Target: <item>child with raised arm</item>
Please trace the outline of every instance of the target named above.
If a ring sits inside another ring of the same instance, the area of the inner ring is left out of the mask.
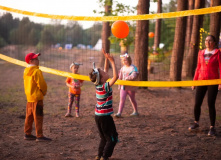
[[[69,91],[68,95],[69,99],[68,105],[68,109],[66,114],[65,117],[72,117],[71,113],[72,109],[73,102],[75,101],[75,107],[76,117],[79,117],[79,106],[80,100],[81,88],[83,84],[83,80],[73,79],[75,78],[69,77],[66,80],[66,84],[68,88],[69,86]],[[70,70],[73,72],[71,73],[78,74],[79,65],[80,66],[82,64],[76,63],[73,62],[70,66]]]
[[[95,107],[95,121],[99,132],[100,138],[100,143],[98,149],[98,154],[96,158],[96,160],[108,160],[108,159],[112,154],[115,146],[118,141],[118,134],[116,130],[115,124],[111,115],[112,113],[113,115],[112,98],[112,90],[111,86],[117,81],[118,77],[117,71],[113,56],[109,54],[104,52],[104,50],[103,49],[103,53],[105,57],[105,61],[104,70],[95,68],[95,64],[91,72],[89,74],[90,79],[95,85],[96,89],[96,93],[97,103]],[[108,63],[108,59],[110,63],[111,63],[113,71],[113,77],[109,82],[105,82],[109,79],[108,72],[109,67]]]

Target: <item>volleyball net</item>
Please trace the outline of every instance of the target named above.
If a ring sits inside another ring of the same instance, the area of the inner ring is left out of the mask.
[[[182,87],[208,85],[221,84],[221,79],[212,80],[194,81],[190,79],[183,81],[169,81],[171,55],[173,47],[175,27],[176,27],[176,18],[197,15],[204,15],[203,25],[199,31],[200,33],[200,39],[199,48],[203,49],[203,42],[205,38],[209,33],[209,15],[221,11],[221,6],[199,9],[175,12],[154,14],[123,16],[111,16],[93,17],[77,16],[55,15],[24,11],[8,7],[0,6],[0,9],[10,13],[16,13],[30,16],[39,17],[43,19],[47,18],[51,19],[51,24],[35,24],[24,18],[19,23],[16,29],[10,32],[10,45],[0,48],[0,59],[25,67],[28,65],[24,62],[25,55],[30,52],[41,52],[40,61],[40,69],[44,72],[66,77],[70,76],[75,78],[89,81],[88,73],[92,67],[92,63],[95,62],[97,66],[100,62],[102,42],[101,38],[102,22],[113,22],[119,20],[126,21],[130,27],[130,36],[134,38],[135,34],[136,21],[141,20],[149,20],[149,31],[153,33],[155,29],[156,19],[162,19],[161,32],[161,39],[157,54],[153,53],[157,50],[153,50],[154,39],[150,37],[149,39],[148,62],[148,81],[126,81],[118,80],[116,84],[144,87]],[[111,41],[110,53],[115,57],[115,61],[118,69],[122,67],[120,59],[121,50],[119,40]],[[79,70],[81,75],[78,75],[70,73],[69,67],[72,62],[83,63]],[[79,21],[91,21],[96,22],[93,26],[87,29],[83,29],[81,25],[78,24]],[[132,58],[134,64],[134,43],[131,43],[128,49],[129,54]],[[59,23],[63,20],[69,20],[66,25]],[[189,50],[188,46],[185,50]]]

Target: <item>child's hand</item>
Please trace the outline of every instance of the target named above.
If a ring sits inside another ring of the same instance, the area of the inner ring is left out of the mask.
[[[76,85],[74,86],[76,89],[80,88],[80,85]]]
[[[71,86],[72,89],[75,89],[75,86]]]
[[[108,53],[105,53],[104,49],[102,49],[103,53],[106,59],[107,58],[110,62],[114,62],[114,60],[113,56]]]
[[[109,53],[105,53],[105,51],[102,47],[102,53],[104,54],[105,58],[109,59],[108,58],[108,55],[111,55]]]

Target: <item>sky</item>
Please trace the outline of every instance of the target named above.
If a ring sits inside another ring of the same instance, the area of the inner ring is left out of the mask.
[[[101,15],[93,13],[93,10],[97,10],[101,11],[98,4],[98,0],[46,0],[17,0],[19,1],[11,0],[0,0],[0,5],[3,6],[17,9],[27,11],[41,13],[57,15],[79,16],[101,16]],[[51,19],[35,17],[31,16],[30,15],[29,19],[37,23],[50,23]],[[117,1],[126,5],[129,5],[133,7],[137,5],[138,1],[139,0],[119,0]],[[81,21],[83,22],[79,22],[83,27],[84,29],[88,28],[93,25],[94,22],[89,22]],[[157,4],[151,2],[150,7],[150,11],[156,11],[157,7]],[[26,15],[16,14],[12,13],[13,17],[17,17],[21,19],[23,16],[27,17]],[[167,3],[171,0],[163,0],[163,3]],[[5,11],[1,10],[0,9],[0,14],[5,13]],[[62,22],[65,23],[65,21]]]

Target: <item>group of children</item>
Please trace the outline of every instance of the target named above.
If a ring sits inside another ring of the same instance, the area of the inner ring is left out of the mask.
[[[103,49],[103,53],[105,57],[105,61],[104,70],[95,67],[95,63],[89,75],[90,80],[95,84],[97,102],[95,108],[95,120],[100,136],[100,141],[96,158],[96,160],[107,160],[112,154],[115,146],[118,141],[118,134],[116,130],[115,124],[111,115],[113,114],[112,99],[112,90],[111,86],[118,80],[116,79],[134,81],[138,76],[138,70],[132,63],[131,57],[127,53],[120,55],[123,65],[118,74],[114,59],[109,53],[105,53]],[[41,54],[30,53],[26,55],[25,60],[28,64],[24,72],[24,81],[25,93],[27,98],[26,115],[24,131],[25,133],[24,139],[27,140],[46,141],[50,141],[51,139],[43,136],[42,126],[43,124],[43,98],[47,92],[47,85],[39,68],[39,62],[38,57]],[[205,42],[206,49],[199,51],[197,69],[193,80],[198,80],[219,79],[221,72],[221,52],[215,48],[216,40],[214,36],[210,35],[206,37]],[[215,124],[216,116],[215,103],[218,91],[221,89],[221,85],[213,85],[211,86],[200,86],[196,87],[196,93],[194,111],[195,120],[193,125],[188,128],[191,131],[199,128],[199,124],[200,112],[203,99],[208,89],[208,98],[209,112],[211,124],[208,134],[210,136],[216,135]],[[81,88],[84,81],[68,77],[65,84],[69,87],[69,97],[68,110],[65,116],[68,117],[72,116],[71,114],[73,102],[75,101],[76,118],[79,117],[79,104],[81,92]],[[136,87],[120,85],[119,87],[120,91],[120,100],[118,113],[113,116],[121,118],[127,94],[128,95],[134,110],[131,116],[138,116],[137,104],[135,99]],[[78,69],[81,64],[73,63],[69,67],[74,74],[78,74]],[[109,78],[108,73],[109,63],[110,61],[113,71],[113,76],[108,83],[107,81]],[[36,136],[31,134],[33,121],[35,122]],[[191,88],[194,89],[195,85]]]
[[[66,84],[69,88],[68,98],[69,97],[68,109],[66,114],[65,117],[72,117],[72,114],[71,114],[73,102],[75,102],[75,105],[76,117],[79,117],[79,105],[81,90],[81,88],[83,84],[83,80],[73,79],[75,78],[68,77],[66,81]],[[130,86],[119,85],[120,95],[120,101],[119,106],[118,113],[114,115],[115,117],[120,118],[123,111],[124,106],[126,98],[128,94],[134,111],[131,115],[132,116],[138,116],[137,104],[136,102],[135,95],[137,88],[138,87]],[[117,79],[124,80],[128,80],[132,81],[137,79],[138,75],[138,71],[136,66],[132,64],[132,60],[128,53],[124,53],[126,54],[120,55],[120,56],[123,66],[120,70],[119,73],[119,78]],[[81,64],[73,62],[70,66],[70,70],[75,74],[79,74],[78,69]],[[106,62],[107,61],[107,57],[105,61]],[[109,69],[104,69],[107,70]]]
[[[111,114],[113,114],[112,99],[112,90],[111,86],[118,80],[116,79],[125,80],[135,80],[138,76],[138,71],[136,66],[132,65],[132,61],[130,56],[126,53],[120,56],[122,60],[123,66],[120,70],[118,75],[114,59],[111,55],[103,50],[103,53],[105,57],[105,61],[104,70],[95,67],[95,63],[92,70],[89,74],[90,80],[95,84],[96,92],[97,103],[95,107],[95,120],[99,133],[100,137],[100,141],[98,151],[97,160],[105,160],[112,155],[115,146],[118,141],[118,134]],[[39,61],[38,57],[40,54],[30,53],[26,55],[25,59],[28,64],[24,72],[24,80],[25,92],[27,99],[25,129],[24,128],[25,135],[24,139],[27,140],[46,141],[50,141],[51,139],[43,136],[42,125],[43,127],[43,98],[46,94],[47,90],[47,85],[39,68]],[[64,117],[72,117],[72,106],[75,101],[75,109],[76,117],[79,117],[79,105],[81,92],[81,88],[83,84],[83,80],[79,80],[71,77],[67,77],[66,84],[69,89],[68,95],[69,99],[67,112]],[[120,93],[120,100],[118,113],[113,116],[117,117],[117,118],[121,117],[127,95],[128,95],[133,107],[134,111],[130,116],[138,116],[137,104],[135,99],[136,87],[127,86],[119,85]],[[79,67],[81,64],[74,62],[70,65],[71,72],[75,74],[79,74]],[[109,66],[109,62],[111,63],[113,71],[113,76],[109,82],[106,81],[109,79],[108,72]],[[32,125],[35,121],[36,136],[31,134],[32,130]]]

